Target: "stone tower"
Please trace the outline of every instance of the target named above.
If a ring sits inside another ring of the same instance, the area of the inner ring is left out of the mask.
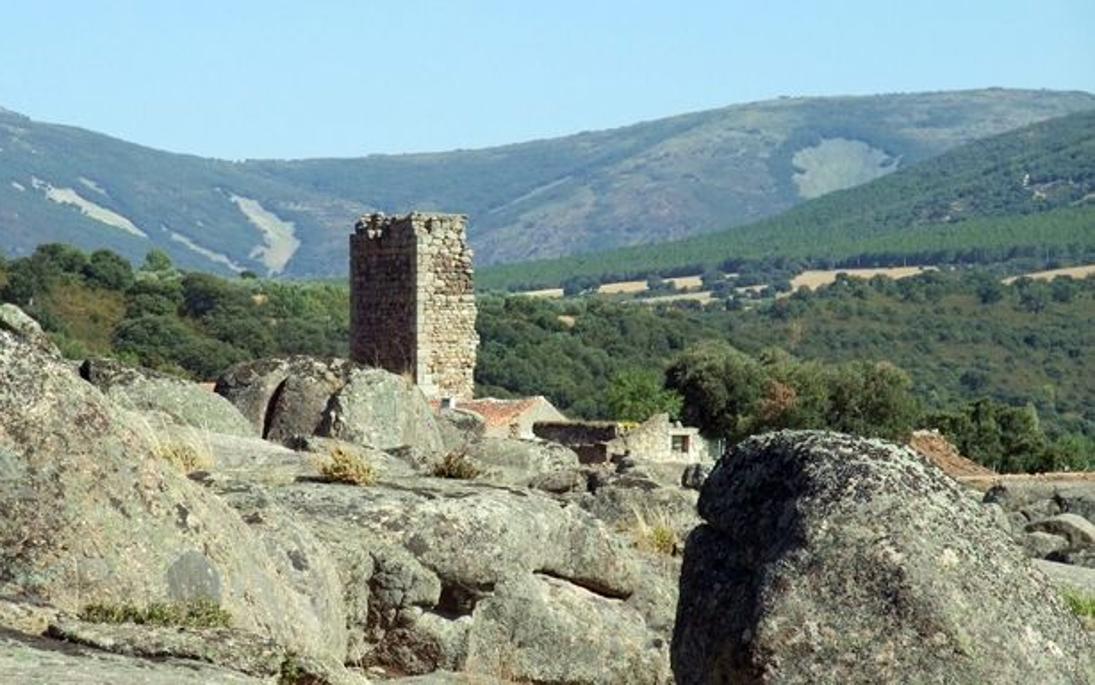
[[[465,215],[414,213],[403,216],[367,215],[358,220],[350,240],[351,330],[351,356],[355,361],[401,374],[408,374],[429,398],[473,398],[473,375],[479,339],[475,329],[476,309],[473,285],[472,253],[466,239]]]

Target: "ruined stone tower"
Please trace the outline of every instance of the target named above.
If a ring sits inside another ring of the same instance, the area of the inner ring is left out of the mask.
[[[473,285],[472,253],[466,242],[466,216],[449,214],[425,214],[416,212],[403,216],[367,215],[358,220],[350,240],[351,328],[351,356],[355,361],[410,376],[429,398],[472,398],[474,385],[473,374],[479,338],[475,330],[476,308]]]

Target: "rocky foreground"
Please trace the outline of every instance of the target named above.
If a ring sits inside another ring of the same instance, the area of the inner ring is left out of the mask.
[[[433,413],[419,392],[398,376],[329,359],[267,360],[241,365],[220,380],[217,394],[175,379],[94,359],[77,368],[62,359],[34,322],[9,305],[0,309],[0,681],[24,683],[362,683],[371,681],[596,683],[817,682],[1095,682],[1095,644],[1047,576],[1031,564],[1013,535],[1055,535],[1053,554],[1072,554],[1066,586],[1087,583],[1084,539],[1054,523],[1031,531],[1021,504],[987,506],[914,453],[894,445],[820,433],[781,433],[750,440],[726,456],[704,482],[709,467],[648,463],[639,454],[612,468],[588,467],[562,446],[484,438],[481,422],[462,412]],[[1038,520],[1080,512],[1055,499],[1057,509]]]

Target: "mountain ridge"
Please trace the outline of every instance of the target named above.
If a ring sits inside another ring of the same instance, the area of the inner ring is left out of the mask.
[[[162,151],[69,126],[41,123],[8,111],[0,117],[0,234],[10,255],[26,254],[41,242],[70,242],[86,249],[107,247],[136,260],[151,248],[166,249],[181,266],[225,273],[247,270],[294,277],[337,276],[346,272],[346,235],[355,216],[371,211],[445,210],[470,214],[470,238],[482,265],[662,241],[755,221],[800,203],[801,177],[813,175],[807,185],[822,193],[932,156],[959,143],[1060,114],[1095,107],[1095,96],[1078,92],[988,90],[823,98],[784,98],[677,115],[609,129],[477,149],[345,158],[228,161]],[[122,217],[148,235],[144,239],[94,217]]]
[[[907,262],[937,264],[959,259],[977,261],[1003,260],[1035,249],[1052,250],[1057,257],[1083,258],[1095,249],[1095,234],[1089,230],[1095,211],[1095,109],[1048,120],[972,142],[870,182],[804,202],[776,216],[718,232],[653,245],[511,265],[499,265],[480,271],[479,286],[490,289],[555,287],[572,278],[599,280],[694,273],[716,268],[735,270],[729,261],[798,261],[825,268],[866,263],[875,266],[900,265]]]

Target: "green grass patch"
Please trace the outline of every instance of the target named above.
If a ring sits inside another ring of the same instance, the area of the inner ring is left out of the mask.
[[[81,620],[97,623],[110,623],[114,624],[127,623],[146,625],[203,628],[228,627],[231,621],[231,615],[216,603],[209,600],[195,600],[190,602],[180,603],[151,603],[144,607],[127,604],[94,604],[86,606],[78,615]]]
[[[1095,621],[1095,594],[1087,594],[1072,590],[1067,590],[1063,595],[1066,603],[1069,607],[1076,615],[1089,620]]]

